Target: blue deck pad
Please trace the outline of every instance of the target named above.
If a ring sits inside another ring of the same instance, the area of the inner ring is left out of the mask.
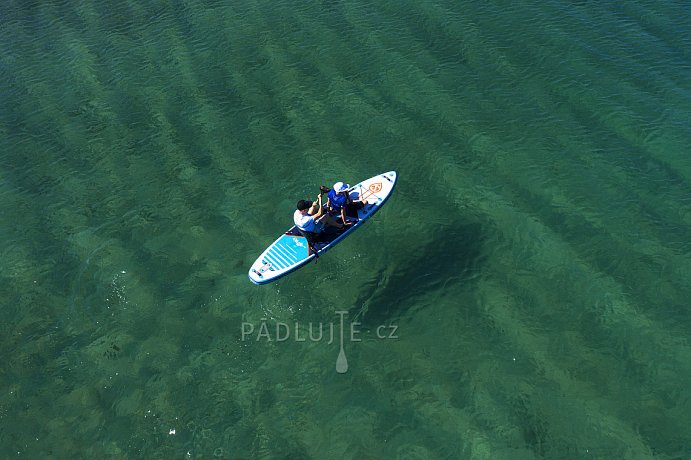
[[[305,259],[309,256],[308,248],[306,239],[300,236],[284,235],[270,247],[263,260],[271,264],[273,270],[281,270],[291,266]]]

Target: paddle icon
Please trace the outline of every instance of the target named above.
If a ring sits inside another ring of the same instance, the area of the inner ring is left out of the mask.
[[[343,329],[344,325],[343,321],[344,315],[348,312],[344,311],[338,311],[336,312],[340,317],[340,350],[337,358],[336,365],[336,371],[342,374],[347,372],[348,368],[348,364],[346,356],[344,351],[343,338]]]

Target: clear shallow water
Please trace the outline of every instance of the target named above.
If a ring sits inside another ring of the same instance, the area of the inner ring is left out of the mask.
[[[0,444],[4,456],[22,458],[686,458],[691,456],[690,232],[691,222],[691,84],[688,12],[682,2],[635,2],[622,5],[563,2],[239,2],[178,2],[174,3],[22,2],[0,6],[0,237],[0,357]],[[401,180],[392,200],[372,222],[318,262],[271,286],[253,287],[245,276],[250,263],[289,223],[295,201],[336,180],[357,181],[394,168]],[[357,318],[360,342],[345,341],[349,372],[336,374],[339,326],[336,311],[348,311],[347,322]],[[296,341],[294,323],[335,324],[336,341]],[[288,340],[276,341],[276,323],[292,328]],[[274,340],[255,340],[263,323]],[[377,338],[394,327],[396,338]]]

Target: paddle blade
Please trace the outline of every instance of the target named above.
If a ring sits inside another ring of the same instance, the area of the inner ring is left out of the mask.
[[[337,358],[336,366],[336,370],[337,372],[342,374],[347,372],[348,368],[348,364],[346,356],[343,348],[341,348],[339,354]]]

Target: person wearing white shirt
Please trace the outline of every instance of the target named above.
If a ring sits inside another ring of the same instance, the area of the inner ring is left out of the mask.
[[[308,200],[302,200],[298,201],[294,215],[294,222],[296,226],[304,232],[317,233],[321,233],[325,228],[325,226],[331,226],[341,229],[343,225],[332,218],[325,209],[322,204],[322,194],[320,193],[315,203]]]

